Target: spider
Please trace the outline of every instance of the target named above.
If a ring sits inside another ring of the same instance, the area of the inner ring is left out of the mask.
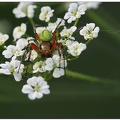
[[[59,62],[59,69],[61,65],[60,66],[61,56],[63,56],[64,62],[64,68],[65,66],[65,58],[64,53],[62,49],[62,44],[57,42],[58,38],[57,40],[57,32],[56,32],[58,28],[62,21],[62,19],[58,24],[54,30],[54,32],[51,32],[46,29],[42,31],[41,36],[39,36],[36,32],[35,26],[33,24],[33,29],[35,36],[35,40],[40,44],[38,45],[34,43],[29,43],[26,47],[26,49],[21,59],[21,63],[23,58],[29,51],[28,58],[28,60],[27,60],[29,63],[31,55],[31,51],[34,50],[40,55],[41,55],[42,58],[47,58],[52,56],[54,51],[57,50],[60,57]],[[42,35],[46,36],[43,38]],[[33,40],[32,38],[31,40]]]

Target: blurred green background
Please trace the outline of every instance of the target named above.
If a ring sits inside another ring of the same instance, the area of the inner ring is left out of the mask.
[[[102,2],[98,9],[91,9],[87,10],[86,14],[80,19],[79,24],[79,28],[87,23],[94,22],[98,26],[99,26],[101,30],[99,34],[99,37],[89,44],[86,50],[81,54],[80,58],[72,62],[68,65],[68,69],[76,72],[99,78],[102,81],[110,81],[110,84],[99,82],[92,82],[88,80],[82,79],[73,78],[69,76],[65,76],[61,78],[57,79],[51,79],[48,84],[50,85],[51,95],[45,95],[41,100],[30,101],[27,97],[27,95],[22,94],[21,91],[24,81],[16,82],[12,77],[8,76],[0,75],[0,118],[33,118],[31,119],[38,118],[65,118],[69,119],[74,118],[120,118],[120,13],[119,15],[120,7],[120,3],[114,2],[106,2],[108,3]],[[17,19],[15,17],[12,13],[13,8],[14,8],[19,4],[14,2],[0,2],[0,32],[9,34],[10,38],[7,44],[11,44],[12,40],[13,40],[12,35],[12,30],[23,22],[26,23],[28,22],[27,18]],[[65,12],[68,11],[62,6],[66,3],[51,2],[47,3],[35,3],[40,7],[44,5],[48,5],[55,9],[54,14],[58,17],[63,17]],[[37,14],[34,20],[38,24],[44,25],[39,20]],[[78,33],[75,34],[78,41],[83,41],[83,38],[77,36]],[[4,62],[3,56],[0,57],[0,62]],[[30,33],[33,35],[31,27],[28,27]],[[40,9],[39,7],[36,12],[39,16]],[[2,49],[0,49],[0,54],[2,53]]]

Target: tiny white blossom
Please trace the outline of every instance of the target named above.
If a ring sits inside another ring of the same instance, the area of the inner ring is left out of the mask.
[[[16,60],[12,60],[11,62],[6,62],[2,64],[0,64],[1,69],[0,67],[0,73],[7,75],[8,75],[12,74],[14,77],[16,81],[20,81],[22,77],[21,74],[23,71],[24,66],[22,63],[20,66],[20,61]]]
[[[57,78],[63,76],[64,75],[64,71],[63,73],[65,67],[67,66],[67,61],[62,58],[61,59],[59,55],[53,55],[53,57],[51,58],[46,58],[48,59],[44,62],[46,63],[45,68],[46,70],[50,71],[54,69],[53,73],[53,77]]]
[[[34,61],[37,57],[38,55],[36,51],[34,50],[30,50],[32,51],[28,52],[27,56],[26,54],[27,58],[24,60],[28,60],[29,57],[31,58],[29,59],[30,61]],[[30,52],[31,52],[31,53],[30,54]],[[29,56],[29,55],[30,55],[31,56]]]
[[[18,26],[14,28],[13,33],[14,40],[18,39],[19,38],[25,34],[27,27],[26,29],[26,24],[22,23],[21,26]]]
[[[48,22],[53,15],[54,10],[52,9],[48,6],[45,6],[41,8],[41,12],[39,16],[39,19],[43,21]]]
[[[16,42],[16,46],[22,50],[23,49],[28,45],[28,40],[24,38],[22,38],[18,39],[18,41]]]
[[[65,14],[64,19],[66,19],[68,23],[72,23],[71,22],[76,20],[76,19],[81,17],[81,15],[84,15],[86,10],[87,10],[87,7],[84,5],[79,5],[79,7],[77,3],[71,3],[69,6],[68,12]]]
[[[23,54],[23,50],[22,52],[21,48],[18,47],[13,45],[10,45],[5,48],[7,49],[2,52],[2,56],[3,54],[5,58],[9,58],[14,57],[14,59],[18,56],[22,56]]]
[[[13,9],[13,14],[15,14],[15,17],[18,18],[23,18],[27,16],[27,17],[32,18],[34,17],[34,9],[38,7],[36,5],[32,5],[31,6],[32,2],[20,2],[17,7]]]
[[[34,16],[34,11],[35,13],[34,9],[38,7],[35,5],[29,5],[27,9],[27,14],[28,18],[33,18]]]
[[[65,73],[64,69],[62,68],[55,68],[53,74],[54,79],[55,78],[58,78],[64,75]]]
[[[6,34],[4,34],[0,33],[0,45],[4,44],[7,39],[8,41],[9,36]]]
[[[45,68],[46,70],[51,71],[54,67],[54,62],[52,58],[46,58],[48,59],[44,62],[46,63]]]
[[[67,40],[65,44],[67,47],[72,45],[74,41],[72,40]]]
[[[36,59],[38,55],[38,53],[34,50],[31,51],[30,61],[32,61]]]
[[[33,73],[42,72],[46,72],[45,65],[46,64],[42,61],[38,61],[40,62],[36,62],[33,66]]]
[[[93,23],[88,23],[90,24],[85,24],[87,25],[83,27],[80,31],[80,35],[84,36],[85,41],[86,40],[91,39],[98,37],[98,33],[100,29],[99,27],[95,27],[95,24]]]
[[[74,43],[70,46],[68,46],[68,51],[67,49],[68,53],[69,53],[73,56],[79,56],[80,55],[82,51],[86,49],[86,44],[82,43],[79,43],[77,41],[73,42]]]
[[[45,80],[43,80],[45,79],[41,77],[37,77],[33,76],[35,77],[30,78],[27,80],[27,84],[23,86],[22,91],[22,93],[27,94],[28,94],[28,98],[31,100],[35,100],[36,98],[39,99],[43,97],[43,94],[50,94],[49,86]]]
[[[79,5],[86,5],[87,7],[87,9],[92,9],[90,8],[94,9],[97,9],[101,3],[102,2],[91,2],[93,1],[89,2],[85,2],[81,1],[83,2],[78,2]]]
[[[62,18],[57,18],[57,21],[53,23],[49,23],[47,29],[53,33],[55,30],[57,26],[59,28],[61,26],[64,26],[65,24],[65,20],[61,19]],[[60,24],[60,22],[61,22],[61,23]],[[58,26],[58,25],[59,25],[59,26]]]
[[[77,28],[76,26],[72,26],[72,27],[68,29],[65,27],[64,28],[60,33],[61,37],[66,37],[71,39],[75,39],[76,38],[72,37],[73,32],[75,32]]]
[[[14,13],[16,18],[21,18],[26,17],[27,11],[27,6],[31,3],[27,2],[20,2],[17,7],[13,9],[13,15]]]
[[[58,25],[59,24],[59,26],[64,26],[65,25],[65,20],[61,18],[57,18],[56,24]],[[61,23],[60,22],[61,22]],[[60,24],[59,23],[60,23]]]

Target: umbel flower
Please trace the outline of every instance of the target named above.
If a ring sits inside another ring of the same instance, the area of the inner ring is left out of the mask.
[[[27,16],[29,18],[33,18],[34,16],[34,9],[38,7],[36,5],[32,5],[32,2],[20,2],[17,7],[13,9],[13,13],[14,13],[16,18],[23,18]]]
[[[21,66],[20,66],[20,61],[19,60],[11,60],[11,62],[5,62],[5,64],[0,64],[1,69],[0,69],[0,73],[6,74],[5,75],[11,75],[12,74],[14,76],[14,78],[16,81],[20,81],[22,77],[21,74],[23,72],[24,65],[22,63]],[[18,72],[19,69],[19,72]],[[20,66],[20,67],[19,66]]]
[[[39,77],[31,77],[33,78],[29,78],[27,81],[27,84],[23,86],[22,91],[23,93],[28,94],[28,98],[32,100],[37,99],[35,98],[39,99],[43,97],[43,94],[49,94],[50,93],[49,86],[48,84],[47,86],[47,82],[43,79],[45,78]]]
[[[99,27],[95,27],[95,23],[88,23],[79,30],[78,23],[79,23],[79,19],[81,19],[87,9],[88,8],[84,5],[80,5],[76,3],[71,3],[69,6],[68,10],[62,18],[58,18],[51,20],[51,17],[54,17],[54,9],[53,9],[49,6],[44,6],[40,8],[36,5],[32,5],[34,4],[29,2],[20,2],[17,7],[13,9],[13,13],[18,20],[19,18],[28,17],[29,22],[24,21],[26,22],[20,24],[13,29],[13,39],[12,44],[5,46],[5,41],[8,40],[9,36],[5,34],[0,33],[0,45],[3,46],[4,50],[3,50],[2,54],[6,60],[5,63],[1,63],[0,66],[0,73],[3,74],[8,75],[12,75],[15,80],[19,82],[19,81],[23,80],[27,81],[27,84],[23,85],[22,92],[22,93],[27,94],[29,99],[32,100],[38,99],[42,98],[44,94],[48,94],[50,93],[49,86],[47,82],[53,77],[54,78],[59,78],[65,75],[66,72],[65,72],[69,62],[78,58],[82,54],[84,50],[86,50],[88,43],[93,39],[98,37],[99,29],[100,31]],[[45,22],[46,26],[37,26],[34,24],[35,20],[33,21],[34,14],[36,9],[40,9],[40,13],[34,18],[38,18],[39,21]],[[33,35],[27,33],[29,33],[27,29],[29,24],[30,26],[31,25],[33,29],[32,30],[35,36],[31,36]],[[85,39],[84,41],[79,39],[80,34]],[[69,23],[69,27],[67,26],[68,24],[66,23]],[[76,34],[78,34],[77,36],[76,38]],[[26,76],[27,73],[27,78]]]
[[[80,31],[80,35],[84,36],[85,41],[86,40],[91,39],[98,37],[99,27],[95,27],[95,24],[93,23],[88,23],[90,24],[85,24],[87,25],[83,27]]]
[[[69,6],[68,12],[65,14],[64,19],[68,19],[68,23],[72,23],[71,22],[76,20],[76,19],[81,17],[81,15],[84,15],[86,10],[87,10],[87,7],[84,5],[79,5],[76,3],[71,3]]]
[[[25,33],[27,28],[26,29],[26,24],[24,23],[22,23],[21,26],[18,26],[14,28],[13,32],[13,36],[14,40],[19,39],[17,38],[21,38],[21,35],[22,37]]]

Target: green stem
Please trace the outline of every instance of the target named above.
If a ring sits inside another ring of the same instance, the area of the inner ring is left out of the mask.
[[[113,85],[118,86],[120,86],[120,82],[116,80],[113,80],[101,78],[96,77],[83,74],[71,71],[70,70],[66,70],[66,75],[68,76],[82,80],[89,81],[89,82],[102,83]]]
[[[6,49],[5,45],[6,46],[4,43],[1,45],[0,46],[2,49]]]
[[[23,35],[28,38],[30,36],[26,33]]]
[[[34,24],[34,22],[32,18],[29,18],[29,21],[32,23],[30,24]]]
[[[28,18],[30,22],[34,29],[35,25],[34,27],[34,22],[32,18]]]
[[[74,26],[77,26],[79,20],[78,17],[75,21]]]
[[[78,56],[74,57],[76,58],[71,58],[67,59],[68,61],[72,61],[77,59],[78,58],[80,57]]]
[[[85,42],[86,45],[90,43],[92,39],[88,39],[90,40],[87,40],[86,44]]]

